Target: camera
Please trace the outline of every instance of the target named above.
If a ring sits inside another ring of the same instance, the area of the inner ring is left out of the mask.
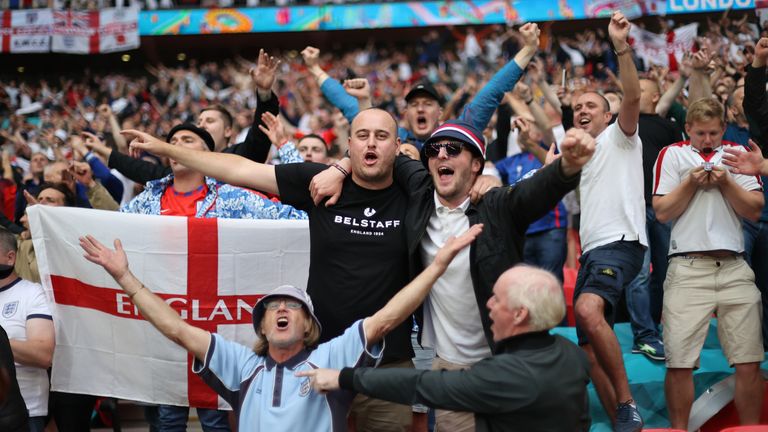
[[[703,166],[704,171],[709,172],[713,171],[714,163],[710,162],[705,162],[704,161]]]

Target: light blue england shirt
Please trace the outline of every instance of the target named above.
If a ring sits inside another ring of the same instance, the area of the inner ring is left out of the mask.
[[[287,431],[346,431],[346,418],[354,393],[343,391],[320,394],[312,390],[308,378],[294,376],[295,372],[323,368],[337,369],[367,365],[371,365],[381,358],[383,347],[378,344],[366,351],[366,337],[364,333],[363,320],[358,320],[341,335],[319,346],[311,351],[304,350],[283,363],[277,363],[270,357],[259,356],[246,346],[230,341],[213,333],[204,364],[195,359],[193,370],[214,390],[233,407],[238,417],[239,431]]]

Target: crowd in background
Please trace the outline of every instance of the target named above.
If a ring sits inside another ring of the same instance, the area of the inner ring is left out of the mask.
[[[84,71],[76,76],[51,75],[33,79],[4,75],[0,80],[0,138],[3,178],[0,182],[0,224],[29,241],[24,206],[59,199],[63,204],[114,210],[142,191],[143,184],[133,182],[114,168],[112,152],[129,154],[128,140],[119,131],[133,128],[163,139],[178,124],[205,122],[204,112],[226,110],[231,116],[222,115],[229,146],[247,141],[257,113],[262,100],[253,81],[256,59],[238,57],[219,62],[187,58],[174,65],[148,64],[143,71]],[[426,85],[426,92],[443,102],[439,122],[459,117],[463,108],[526,43],[514,27],[489,26],[480,28],[450,28],[425,31],[418,44],[403,45],[371,43],[353,50],[320,52],[315,60],[306,50],[266,51],[277,60],[273,90],[280,104],[278,122],[287,139],[294,142],[304,160],[330,164],[344,156],[350,129],[349,114],[330,102],[321,80],[312,70],[315,63],[351,95],[392,113],[405,126],[418,129],[418,124],[429,121],[424,113],[405,120],[406,96],[416,85]],[[483,134],[488,145],[485,174],[498,175],[506,185],[520,179],[525,172],[504,165],[505,159],[526,151],[542,159],[558,128],[565,130],[573,126],[572,99],[587,91],[599,91],[617,112],[622,96],[617,56],[605,30],[598,28],[572,33],[543,35],[539,51],[514,90],[506,94]],[[746,119],[737,94],[755,51],[755,41],[766,34],[750,21],[748,13],[703,16],[694,47],[674,68],[647,64],[635,57],[641,78],[658,84],[660,100],[655,111],[679,125],[681,133],[690,94],[701,90],[686,87],[686,81],[694,70],[706,74],[706,88],[726,107],[726,122],[745,128]],[[286,155],[277,151],[284,138],[270,133],[274,145],[267,161],[278,165]],[[28,244],[24,276],[34,280],[36,271],[28,255],[34,253]],[[129,155],[166,167],[169,161],[148,154]],[[674,29],[676,23],[661,17],[654,25],[664,32]],[[565,205],[570,216],[578,215],[578,198],[571,196]],[[316,137],[321,146],[301,145],[305,136]],[[52,197],[41,192],[59,183]],[[579,221],[572,217],[566,224],[575,228]],[[266,122],[272,132],[278,124]],[[219,136],[208,130],[215,141]]]

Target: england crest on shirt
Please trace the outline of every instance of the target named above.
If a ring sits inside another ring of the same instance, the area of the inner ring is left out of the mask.
[[[2,317],[7,319],[10,318],[15,315],[16,312],[18,308],[19,303],[18,299],[17,301],[10,302],[3,305],[2,310]]]

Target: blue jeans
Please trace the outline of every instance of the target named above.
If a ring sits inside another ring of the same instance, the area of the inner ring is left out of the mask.
[[[567,232],[566,228],[556,228],[549,230],[526,235],[524,249],[524,262],[544,269],[553,273],[562,284],[563,278],[563,266],[565,262],[567,254]]]
[[[158,430],[161,432],[185,432],[187,427],[187,422],[189,414],[189,407],[163,405],[158,406]],[[203,431],[208,432],[230,432],[228,420],[228,415],[226,411],[198,408],[197,411]]]
[[[768,223],[760,221],[756,223],[751,221],[743,220],[743,228],[745,244],[745,259],[752,268],[755,274],[755,282],[761,293],[763,313],[762,331],[764,348],[768,351]]]
[[[668,261],[668,254],[671,231],[671,226],[660,222],[656,219],[654,209],[650,206],[646,206],[646,228],[650,247],[645,250],[643,263],[640,272],[626,289],[626,301],[635,343],[656,339],[660,339],[657,324],[660,319],[663,297],[663,283],[666,276]],[[651,273],[651,263],[654,269]]]

